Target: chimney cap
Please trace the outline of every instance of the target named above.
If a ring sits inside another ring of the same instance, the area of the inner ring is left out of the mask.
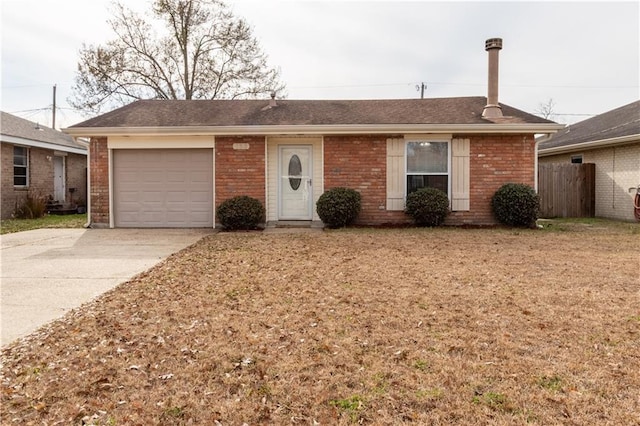
[[[502,49],[502,38],[490,38],[492,39],[487,39],[485,43],[485,50],[498,49]]]

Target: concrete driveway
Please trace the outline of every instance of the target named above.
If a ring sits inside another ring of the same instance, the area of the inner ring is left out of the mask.
[[[205,236],[214,233],[214,229],[40,229],[1,236],[0,269],[0,345],[4,346],[16,339],[30,334],[41,326],[64,315],[67,311],[88,302],[110,289],[155,265],[170,255],[194,243]]]

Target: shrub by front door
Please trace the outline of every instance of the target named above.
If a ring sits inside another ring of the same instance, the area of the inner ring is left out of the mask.
[[[295,146],[289,145],[284,145],[279,147],[279,182],[278,186],[279,192],[279,209],[278,216],[280,220],[311,220],[313,211],[312,170],[312,145]]]

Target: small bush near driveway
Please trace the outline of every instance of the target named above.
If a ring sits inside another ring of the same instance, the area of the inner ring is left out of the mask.
[[[249,230],[256,229],[260,223],[264,222],[265,214],[265,208],[259,200],[248,196],[237,196],[222,202],[217,209],[216,214],[217,219],[226,230]]]

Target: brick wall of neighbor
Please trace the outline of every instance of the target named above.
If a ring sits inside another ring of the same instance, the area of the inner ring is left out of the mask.
[[[7,219],[12,217],[15,210],[16,204],[21,204],[24,200],[28,192],[28,188],[14,188],[13,181],[13,149],[14,145],[6,143],[0,144],[1,182],[1,210],[0,215],[2,219]]]
[[[69,153],[66,158],[66,165],[65,169],[66,175],[66,202],[81,205],[86,205],[87,195],[87,158],[85,155]],[[71,194],[70,189],[75,187],[75,192]]]
[[[382,225],[389,224],[410,223],[410,218],[401,211],[386,211],[386,152],[387,138],[399,136],[383,135],[363,136],[357,135],[355,136],[324,136],[324,191],[337,187],[345,187],[357,190],[361,195],[362,210],[355,224],[360,225]]]
[[[325,136],[324,141],[324,190],[340,186],[348,187],[358,190],[362,197],[362,210],[356,224],[363,225],[383,225],[411,223],[411,219],[401,211],[386,211],[386,140],[397,135],[381,135],[379,136]],[[503,136],[481,135],[454,135],[454,138],[461,137],[470,138],[470,210],[463,212],[452,212],[447,219],[446,225],[492,225],[496,223],[491,210],[490,201],[496,190],[505,183],[523,183],[534,186],[534,165],[535,141],[532,135],[513,135]]]
[[[266,207],[265,180],[265,136],[244,137],[240,136],[232,136],[230,137],[216,137],[215,146],[216,161],[215,166],[215,191],[216,209],[223,201],[237,196],[246,195],[257,199]]]
[[[93,226],[104,227],[109,225],[109,164],[107,138],[102,136],[101,138],[91,138],[90,143],[90,174],[89,178],[90,182],[91,214],[90,222]]]
[[[54,157],[54,150],[32,147],[28,147],[29,165],[28,188],[14,188],[13,183],[13,144],[2,143],[1,148],[2,185],[1,216],[3,220],[12,217],[17,204],[22,204],[28,194],[46,197],[53,196],[54,190],[54,163],[46,157]],[[86,181],[85,177],[86,159],[84,155],[69,153],[66,158],[66,201],[70,201],[68,189],[76,186],[86,200]]]
[[[21,200],[26,194],[26,190],[15,190],[13,184],[13,145],[5,143],[1,143],[0,146],[0,165],[1,169],[0,176],[1,181],[0,202],[0,219],[6,219],[11,218],[14,212],[16,201]]]

